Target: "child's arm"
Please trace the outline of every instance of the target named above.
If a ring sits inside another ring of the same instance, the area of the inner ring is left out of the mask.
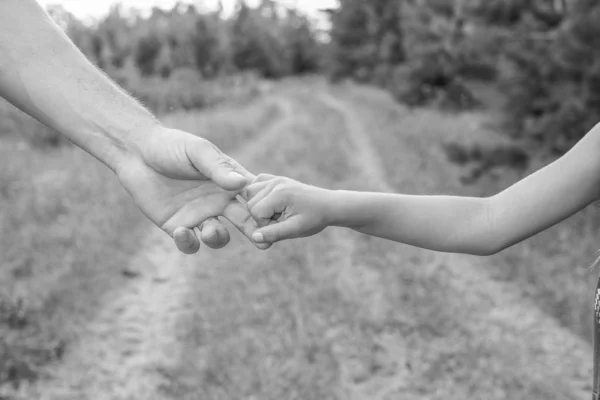
[[[496,253],[557,223],[588,205],[600,197],[600,128],[595,128],[568,153],[560,159],[502,192],[490,198],[477,198],[442,196],[418,196],[326,190],[302,184],[293,180],[263,176],[246,189],[250,200],[248,204],[253,216],[264,224],[275,215],[278,222],[260,229],[254,240],[271,243],[285,239],[307,236],[318,232],[330,225],[349,227],[363,233],[433,250],[484,255]]]

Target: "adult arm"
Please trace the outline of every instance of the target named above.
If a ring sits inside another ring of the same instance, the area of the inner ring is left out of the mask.
[[[22,110],[63,135],[112,169],[145,214],[160,227],[174,237],[179,249],[189,254],[198,250],[199,242],[192,228],[200,227],[202,239],[212,247],[221,247],[229,241],[228,232],[215,217],[224,215],[248,235],[253,229],[235,197],[251,175],[237,163],[206,140],[181,131],[166,128],[146,109],[105,76],[100,70],[91,64],[35,0],[0,0],[0,95]]]

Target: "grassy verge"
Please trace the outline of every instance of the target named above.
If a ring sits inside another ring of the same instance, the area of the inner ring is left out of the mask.
[[[184,324],[182,359],[177,367],[164,366],[160,371],[168,381],[162,388],[165,397],[215,399],[251,398],[270,399],[292,398],[307,399],[368,398],[377,399],[413,398],[564,399],[560,380],[554,388],[537,376],[550,376],[543,371],[529,371],[530,362],[522,349],[533,344],[515,342],[507,327],[500,327],[489,319],[489,299],[469,297],[463,286],[449,285],[454,276],[435,253],[332,228],[315,237],[278,244],[267,252],[259,253],[244,241],[235,242],[223,253],[204,252],[192,260],[198,267],[193,317]],[[349,120],[319,99],[324,88],[316,83],[301,82],[284,94],[296,112],[283,133],[245,163],[251,169],[290,176],[315,185],[371,190],[378,183],[365,178],[363,160],[349,138],[348,129],[357,126],[379,152],[383,171],[395,189],[410,193],[447,192],[468,193],[459,183],[460,169],[449,168],[440,145],[441,132],[459,137],[469,125],[471,116],[455,119],[435,113],[408,113],[377,90],[340,88],[335,97],[348,106],[357,119]]]
[[[374,142],[387,144],[379,148],[389,171],[397,171],[389,177],[403,193],[475,195],[489,195],[499,192],[520,179],[519,173],[508,170],[496,177],[489,176],[470,186],[462,186],[459,181],[465,171],[455,167],[448,168],[446,157],[443,153],[441,140],[469,144],[475,143],[486,144],[503,143],[506,139],[486,128],[487,115],[479,113],[443,114],[433,110],[423,109],[406,112],[388,105],[392,103],[383,92],[361,86],[360,91],[351,89],[355,101],[366,103],[370,102],[390,116],[387,122],[385,118],[373,119],[369,122],[377,136],[386,136],[385,140]],[[492,269],[494,277],[499,280],[516,283],[525,296],[530,298],[546,313],[553,316],[564,326],[591,342],[592,293],[596,282],[597,273],[589,269],[600,246],[597,236],[600,226],[595,205],[583,211],[541,234],[486,260],[485,265]],[[414,140],[415,148],[411,158],[397,158],[391,153],[400,145],[407,142],[399,139],[399,135],[418,135],[421,140]],[[442,178],[418,171],[423,164],[433,166],[435,170],[447,174]],[[421,175],[417,186],[407,185],[404,177],[416,173]],[[540,163],[533,160],[529,173],[542,167]],[[401,124],[390,125],[394,120],[398,122],[398,115],[402,113]]]
[[[148,229],[154,229],[138,210],[112,173],[103,165],[79,149],[60,139],[52,132],[6,104],[0,106],[3,124],[0,129],[0,395],[3,386],[16,386],[36,379],[41,366],[61,358],[72,340],[102,304],[104,298],[122,287],[128,278],[125,268]],[[205,137],[230,151],[240,139],[252,132],[260,133],[262,127],[279,115],[276,106],[263,107],[256,91],[245,90],[239,82],[214,91],[225,95],[213,99],[212,105],[223,101],[230,109],[251,99],[257,99],[256,113],[249,118],[215,124],[215,118],[207,120],[202,113],[181,111],[164,119],[165,123]],[[204,93],[203,86],[192,89],[208,98],[212,93]]]
[[[116,290],[125,279],[120,273],[130,255],[135,252],[144,220],[111,172],[87,154],[71,146],[41,149],[28,147],[24,141],[5,137],[0,143],[1,160],[0,195],[2,206],[0,210],[0,351],[0,383],[10,383],[17,385],[24,380],[34,380],[40,365],[61,357],[70,338],[81,324],[92,315],[102,296],[109,290]]]

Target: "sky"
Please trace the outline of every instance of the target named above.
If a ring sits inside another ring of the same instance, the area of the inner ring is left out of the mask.
[[[42,5],[57,4],[62,5],[79,19],[97,18],[107,13],[111,5],[118,2],[123,4],[126,7],[133,7],[143,9],[148,9],[156,6],[169,8],[177,1],[173,0],[67,0],[38,0]],[[279,2],[288,5],[295,5],[299,9],[312,16],[318,17],[318,10],[322,8],[332,7],[336,4],[337,0],[279,0]],[[187,2],[210,6],[218,4],[218,0],[197,0]],[[235,0],[222,0],[225,9],[229,11],[233,9],[237,1]],[[249,4],[257,2],[250,0]]]

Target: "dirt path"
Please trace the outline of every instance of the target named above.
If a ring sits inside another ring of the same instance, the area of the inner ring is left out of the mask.
[[[162,231],[154,229],[140,246],[140,251],[122,272],[132,280],[119,293],[107,299],[95,318],[80,333],[76,343],[72,343],[61,364],[50,369],[50,380],[41,381],[34,387],[24,389],[23,397],[58,400],[75,399],[80,400],[163,399],[167,397],[163,389],[169,385],[169,379],[164,372],[177,367],[177,362],[182,359],[182,329],[194,308],[190,293],[195,290],[197,267],[208,260],[208,255],[201,254],[195,258],[183,256],[176,251],[172,242]],[[280,108],[277,119],[269,124],[257,140],[233,154],[235,158],[243,162],[254,158],[260,148],[270,145],[271,141],[284,130],[292,117],[292,107],[285,99],[275,98],[271,100]]]
[[[540,381],[555,387],[572,387],[571,391],[562,394],[566,399],[583,399],[589,397],[589,386],[591,374],[591,350],[588,344],[561,326],[554,320],[541,312],[532,302],[526,300],[512,287],[492,279],[476,258],[460,255],[438,253],[433,263],[440,266],[449,278],[447,284],[452,287],[454,292],[463,295],[458,300],[472,305],[479,304],[478,310],[466,324],[471,332],[477,337],[489,337],[503,342],[508,346],[518,347],[523,357],[514,363],[526,363],[525,367]],[[371,144],[364,127],[351,106],[325,93],[319,98],[329,108],[340,115],[353,145],[357,163],[361,165],[365,177],[375,189],[391,192],[396,190],[387,182],[385,169],[379,163],[380,158]],[[349,390],[356,393],[350,398],[384,399],[405,385],[408,372],[401,368],[386,383],[378,382],[375,386],[379,389],[375,395],[370,387],[368,397],[361,386]],[[381,343],[387,353],[406,354],[406,349],[402,349],[403,337],[395,337]]]
[[[418,268],[421,274],[443,276],[448,290],[435,296],[454,313],[462,331],[455,334],[444,332],[434,337],[420,337],[425,328],[415,327],[409,311],[392,309],[402,301],[386,298],[386,280],[398,279],[369,264],[370,259],[397,269],[397,247],[382,245],[378,248],[359,235],[346,230],[332,230],[313,240],[290,242],[261,254],[234,235],[239,244],[218,253],[204,249],[194,258],[178,255],[168,237],[153,230],[125,271],[131,280],[118,294],[107,298],[94,320],[81,333],[78,341],[70,346],[61,364],[51,368],[52,378],[26,390],[21,397],[29,399],[212,399],[326,399],[368,400],[465,398],[475,384],[467,377],[456,376],[451,368],[438,373],[450,376],[447,385],[462,386],[457,392],[442,386],[435,393],[426,390],[440,362],[472,346],[514,349],[507,354],[519,354],[514,360],[488,359],[484,353],[472,368],[494,369],[493,364],[514,365],[516,373],[528,375],[523,380],[554,388],[558,398],[575,399],[589,398],[590,347],[537,309],[510,285],[494,281],[474,257],[417,252],[411,268]],[[298,89],[292,86],[269,97],[281,110],[257,140],[231,154],[250,169],[284,167],[283,171],[317,178],[326,175],[331,182],[344,174],[339,164],[348,162],[360,176],[350,178],[372,190],[396,191],[384,164],[355,103],[337,97],[322,86]],[[353,333],[362,322],[356,315],[363,311],[381,329],[355,334],[367,337],[369,342],[357,345]],[[302,107],[303,98],[293,96],[304,89],[317,105]],[[344,157],[323,165],[324,155],[336,156],[336,151]],[[305,155],[309,151],[320,152],[312,158]],[[402,329],[393,328],[389,315]],[[406,322],[395,320],[406,312]],[[301,148],[290,140],[304,141]],[[500,392],[488,398],[504,398]],[[477,338],[475,345],[464,338]]]
[[[177,322],[188,309],[182,302],[186,295],[191,267],[183,258],[172,251],[170,244],[159,231],[153,231],[141,246],[144,250],[135,257],[126,269],[132,280],[119,295],[108,301],[69,350],[62,364],[52,371],[53,379],[38,386],[35,398],[62,399],[127,399],[134,394],[138,398],[150,399],[156,393],[161,380],[157,369],[169,353],[177,352],[178,348],[173,341],[173,334]]]

